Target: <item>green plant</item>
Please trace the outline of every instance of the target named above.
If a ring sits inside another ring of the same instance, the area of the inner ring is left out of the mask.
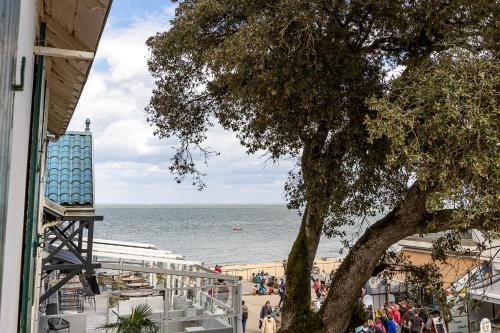
[[[136,307],[132,309],[130,316],[120,316],[117,312],[113,311],[117,317],[116,323],[107,324],[99,328],[102,329],[110,329],[119,333],[139,333],[143,331],[150,333],[155,333],[159,331],[160,327],[159,323],[154,321],[149,318],[153,313],[152,309],[148,305],[144,304],[141,304]]]
[[[166,274],[156,273],[156,277],[157,283],[162,284],[167,280],[167,276]]]

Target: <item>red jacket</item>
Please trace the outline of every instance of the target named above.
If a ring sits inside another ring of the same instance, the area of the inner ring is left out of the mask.
[[[391,313],[392,313],[394,321],[399,325],[401,325],[401,315],[399,311],[395,309],[393,309]]]

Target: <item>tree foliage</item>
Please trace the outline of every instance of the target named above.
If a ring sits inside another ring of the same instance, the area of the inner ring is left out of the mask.
[[[268,1],[258,0],[180,0],[170,30],[158,33],[146,41],[151,53],[148,64],[155,81],[155,89],[146,113],[158,136],[179,138],[171,169],[181,181],[188,174],[194,174],[194,183],[203,188],[202,173],[197,169],[195,153],[207,158],[211,152],[203,143],[208,130],[217,123],[227,130],[234,132],[249,154],[263,151],[273,160],[292,157],[298,162],[285,187],[290,208],[304,207],[302,225],[289,257],[287,272],[287,300],[285,304],[285,330],[300,331],[299,319],[309,318],[309,290],[304,291],[321,233],[331,236],[342,235],[341,226],[348,224],[363,229],[368,216],[383,215],[358,240],[335,276],[336,280],[347,279],[351,288],[358,289],[371,274],[379,259],[394,242],[415,232],[422,233],[452,229],[458,232],[474,227],[487,231],[497,228],[499,192],[498,19],[499,4],[495,1],[373,0],[338,1],[326,0],[305,1],[299,0]],[[356,291],[347,292],[339,281],[319,315],[327,331],[343,332],[347,328]]]
[[[381,99],[371,98],[371,107],[376,117],[367,119],[372,139],[382,136],[387,137],[392,144],[387,158],[390,164],[400,164],[418,179],[421,186],[431,188],[433,193],[428,199],[428,206],[431,211],[451,207],[455,209],[455,229],[462,231],[470,229],[469,223],[477,214],[494,216],[497,212],[500,196],[500,107],[500,65],[497,58],[490,53],[479,55],[460,49],[453,49],[425,60],[420,66],[407,70],[393,84],[388,94]],[[486,230],[496,227],[494,219],[483,225]]]

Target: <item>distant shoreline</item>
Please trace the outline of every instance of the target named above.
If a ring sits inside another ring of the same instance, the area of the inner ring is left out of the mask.
[[[273,206],[280,207],[286,207],[286,203],[176,203],[154,204],[131,204],[97,203],[96,208],[155,208],[166,208],[164,207],[173,208],[193,207],[200,208],[207,207],[211,208],[216,207],[267,207]]]

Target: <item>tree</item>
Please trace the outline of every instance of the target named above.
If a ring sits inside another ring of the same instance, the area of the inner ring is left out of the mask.
[[[440,89],[447,81],[438,80],[440,68],[453,78],[461,74],[462,61],[455,61],[452,50],[469,59],[471,74],[478,58],[491,65],[498,61],[498,40],[495,31],[494,11],[499,7],[490,1],[315,1],[208,0],[204,1],[180,1],[170,29],[147,40],[151,53],[148,65],[155,80],[155,89],[146,113],[158,137],[178,137],[179,143],[171,168],[180,181],[190,174],[194,174],[194,184],[202,184],[202,174],[197,168],[195,150],[206,159],[211,152],[202,145],[208,129],[216,123],[234,132],[249,153],[264,151],[274,161],[287,157],[294,157],[298,163],[285,187],[290,208],[302,208],[302,224],[289,256],[287,268],[287,297],[284,307],[284,331],[324,330],[343,333],[349,325],[360,290],[390,246],[407,235],[448,229],[463,230],[473,226],[489,230],[497,219],[498,159],[498,82],[488,74],[490,92],[484,96],[476,92],[486,81],[465,76],[455,82],[460,86],[465,82],[469,96],[457,96],[450,105],[449,95],[457,91]],[[367,216],[386,215],[367,228],[336,273],[328,299],[318,314],[310,313],[309,276],[321,235],[342,236],[339,228],[345,225],[364,226]],[[463,107],[478,121],[465,124],[460,113]],[[441,129],[439,133],[427,126],[427,116]],[[488,116],[484,122],[478,119],[485,104]],[[411,98],[412,88],[422,89],[418,99]],[[401,75],[390,76],[393,70],[403,68]],[[447,140],[458,135],[466,135],[463,139]],[[469,125],[475,130],[458,131]],[[454,126],[448,128],[445,121],[453,121]],[[463,165],[452,164],[457,157]],[[444,141],[446,150],[437,149]],[[436,91],[428,99],[427,91]],[[473,104],[463,103],[474,97]],[[417,88],[411,85],[421,79]]]

